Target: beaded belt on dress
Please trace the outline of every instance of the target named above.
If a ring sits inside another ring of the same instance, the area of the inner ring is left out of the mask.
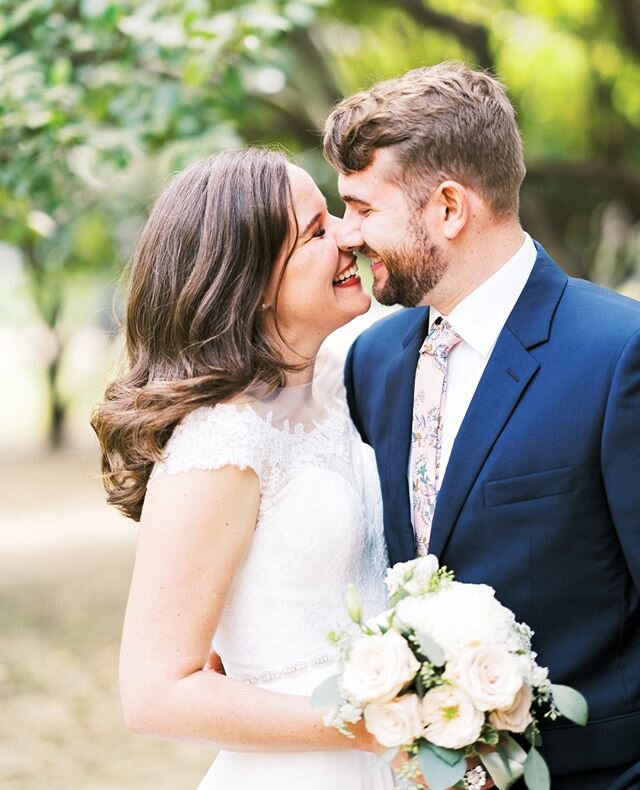
[[[324,654],[308,662],[297,662],[275,671],[267,671],[255,676],[241,678],[245,683],[252,684],[268,682],[300,672],[328,664],[334,661],[334,657]]]

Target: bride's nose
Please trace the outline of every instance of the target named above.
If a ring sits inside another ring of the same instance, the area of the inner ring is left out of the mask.
[[[325,226],[326,232],[332,239],[337,246],[340,246],[342,219],[329,213]]]

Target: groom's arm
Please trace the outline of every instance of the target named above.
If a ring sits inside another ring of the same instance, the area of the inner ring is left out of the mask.
[[[640,591],[640,329],[627,342],[619,356],[613,375],[605,415],[602,438],[602,471],[609,507],[628,567],[637,591]]]

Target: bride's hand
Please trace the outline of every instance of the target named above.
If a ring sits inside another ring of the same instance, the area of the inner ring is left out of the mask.
[[[206,671],[213,671],[219,674],[226,675],[225,669],[221,659],[219,655],[214,650],[210,651],[207,661],[203,669]]]

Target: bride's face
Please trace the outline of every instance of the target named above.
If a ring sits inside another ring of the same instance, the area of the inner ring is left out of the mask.
[[[311,177],[303,169],[289,164],[289,176],[293,204],[290,208],[298,224],[298,237],[293,251],[284,269],[277,302],[277,318],[279,327],[287,341],[292,345],[320,342],[331,332],[367,310],[372,299],[363,288],[358,273],[355,256],[338,248],[336,236],[341,220],[329,214],[325,199]],[[275,268],[265,293],[265,303],[273,307],[278,280],[285,264],[284,255]]]

